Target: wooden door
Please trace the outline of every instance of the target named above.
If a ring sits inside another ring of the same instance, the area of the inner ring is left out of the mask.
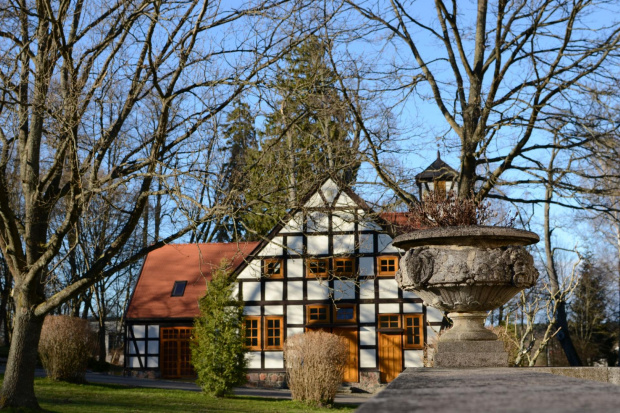
[[[379,362],[380,378],[381,382],[390,382],[396,378],[403,369],[402,354],[402,335],[400,334],[379,333]]]
[[[346,339],[348,348],[348,358],[344,373],[343,381],[356,383],[359,382],[358,367],[359,367],[358,352],[358,331],[353,329],[338,328],[334,328],[333,333]]]
[[[191,355],[190,342],[193,328],[189,327],[170,327],[161,329],[160,341],[160,368],[162,377],[168,378],[194,377],[195,373],[191,364]]]

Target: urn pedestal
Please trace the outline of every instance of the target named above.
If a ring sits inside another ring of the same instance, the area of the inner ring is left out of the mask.
[[[520,291],[535,285],[538,275],[532,257],[523,246],[538,242],[539,238],[535,233],[510,228],[475,226],[425,229],[402,235],[394,239],[393,245],[407,251],[400,261],[400,267],[396,277],[399,287],[407,291],[413,291],[423,299],[426,305],[448,312],[448,316],[453,322],[453,327],[440,336],[437,346],[435,367],[502,367],[508,365],[507,355],[496,335],[484,326],[488,312],[504,304]]]

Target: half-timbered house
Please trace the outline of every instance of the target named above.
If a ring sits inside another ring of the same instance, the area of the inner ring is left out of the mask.
[[[250,382],[260,386],[283,386],[285,379],[283,345],[287,337],[317,328],[343,336],[348,343],[349,353],[344,380],[363,388],[369,388],[392,380],[406,367],[424,366],[425,347],[440,328],[443,316],[439,310],[424,306],[420,298],[397,287],[395,277],[401,252],[390,243],[404,216],[400,214],[376,214],[348,187],[340,185],[333,179],[327,179],[298,208],[294,210],[259,243],[231,244],[171,245],[150,254],[147,258],[127,313],[127,333],[126,368],[135,371],[147,371],[167,377],[179,377],[192,374],[188,352],[192,318],[198,314],[198,298],[204,293],[209,274],[205,267],[214,268],[222,257],[230,260],[238,285],[238,292],[245,305],[246,339]],[[179,296],[180,284],[185,286],[185,295]]]

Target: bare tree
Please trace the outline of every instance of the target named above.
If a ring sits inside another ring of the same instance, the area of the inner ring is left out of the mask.
[[[148,252],[181,236],[212,216],[217,205],[197,205],[199,187],[209,184],[209,160],[203,152],[214,138],[208,125],[256,76],[258,72],[273,62],[291,45],[278,32],[278,19],[295,18],[293,3],[264,0],[237,8],[218,2],[111,1],[107,3],[78,0],[61,2],[19,0],[0,4],[0,194],[13,193],[14,197],[0,196],[0,248],[14,281],[13,300],[16,310],[10,351],[2,389],[1,406],[38,408],[33,386],[39,336],[44,316],[99,281],[117,272]],[[123,215],[113,236],[78,279],[53,295],[48,295],[45,286],[54,264],[63,259],[60,252],[70,233],[79,230],[80,216],[95,202],[107,202]],[[120,263],[114,260],[137,229],[150,198],[159,194],[176,207],[174,216],[169,217],[168,235]],[[131,205],[116,205],[108,195],[112,190],[130,193]],[[112,148],[120,148],[120,156],[112,157]],[[272,18],[267,22],[260,17],[268,13]],[[154,180],[163,185],[154,189]]]
[[[478,0],[473,9],[461,2],[438,0],[426,6],[417,2],[395,0],[385,1],[344,0],[350,24],[360,23],[353,30],[355,40],[362,38],[377,46],[378,54],[372,55],[372,48],[364,48],[364,55],[378,61],[373,72],[366,75],[367,83],[384,92],[385,99],[422,105],[428,101],[445,118],[445,126],[440,134],[460,152],[459,196],[483,199],[492,192],[505,172],[527,164],[530,157],[552,145],[539,130],[542,121],[570,107],[591,84],[606,85],[612,81],[620,36],[620,25],[616,21],[590,20],[588,14],[605,8],[610,2],[580,0],[569,4],[561,1],[530,2],[519,0]],[[414,197],[393,180],[376,155],[386,132],[366,122],[363,129],[371,160],[382,180],[407,202]],[[357,109],[357,121],[364,124],[364,113],[351,101],[352,108]]]

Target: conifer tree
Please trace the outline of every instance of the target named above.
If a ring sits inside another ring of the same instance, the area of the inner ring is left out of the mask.
[[[285,214],[287,209],[299,206],[300,200],[320,181],[329,176],[334,176],[347,184],[354,182],[360,165],[359,146],[359,135],[356,131],[351,113],[338,88],[337,75],[329,65],[327,58],[328,45],[317,37],[312,37],[295,48],[285,59],[269,86],[276,96],[270,103],[271,111],[265,115],[264,129],[259,133],[260,149],[252,152],[250,166],[246,171],[248,185],[245,193],[246,213],[241,220],[247,229],[246,239],[258,239],[276,224]]]
[[[205,296],[199,300],[200,316],[194,321],[194,340],[192,346],[192,363],[197,374],[197,383],[207,395],[221,397],[231,393],[233,387],[244,384],[246,380],[247,363],[245,357],[246,350],[243,329],[243,302],[233,297],[234,287],[234,281],[230,276],[230,264],[224,260],[213,273],[212,279],[207,285],[207,290]]]
[[[296,201],[295,196],[304,196],[316,180],[307,178],[313,176],[323,177],[328,173],[339,177],[345,184],[355,180],[359,166],[359,159],[357,152],[359,145],[351,112],[339,90],[337,75],[329,65],[327,55],[330,46],[314,35],[291,51],[285,60],[283,70],[279,71],[271,87],[277,91],[278,97],[273,106],[273,111],[267,115],[262,144],[263,148],[277,148],[273,153],[281,165],[290,189],[289,194],[289,203]]]
[[[570,306],[571,313],[569,326],[581,359],[585,363],[589,365],[601,359],[609,359],[613,342],[611,332],[609,328],[609,321],[607,305],[608,300],[607,293],[606,272],[592,260],[594,260],[592,253],[586,253],[579,275],[579,281]]]
[[[195,242],[208,242],[212,240],[219,242],[230,242],[248,238],[244,227],[241,223],[244,219],[246,204],[246,193],[249,189],[247,175],[250,165],[252,153],[258,150],[256,129],[254,125],[255,119],[248,104],[242,100],[238,100],[233,103],[233,110],[227,115],[224,133],[224,145],[221,149],[224,159],[219,179],[220,185],[216,195],[222,205],[226,205],[227,209],[221,216],[211,234],[208,229],[208,225],[204,225],[195,237]]]

